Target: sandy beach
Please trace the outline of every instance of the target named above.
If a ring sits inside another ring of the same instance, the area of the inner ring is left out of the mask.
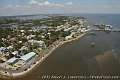
[[[23,72],[17,73],[12,73],[12,76],[11,74],[7,75],[10,77],[14,77],[13,78],[22,76],[28,73],[34,69],[37,65],[42,63],[50,54],[52,54],[53,51],[57,48],[64,44],[78,39],[84,36],[86,33],[84,33],[80,35],[73,39],[72,39],[65,41],[61,42],[50,50],[45,56],[44,54],[44,58],[43,56],[38,62],[37,60],[36,64],[32,65],[30,68]]]

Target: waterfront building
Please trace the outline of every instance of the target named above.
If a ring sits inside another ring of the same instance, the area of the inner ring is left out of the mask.
[[[30,61],[32,59],[36,56],[36,53],[32,52],[29,53],[25,55],[21,56],[21,58],[18,58],[14,57],[6,61],[7,65],[8,63],[7,67],[10,69],[11,67],[11,69],[15,69],[15,70],[26,64],[26,62]],[[11,65],[13,66],[10,66]]]
[[[15,64],[18,60],[18,58],[12,57],[14,58],[11,58],[6,62],[11,65]]]
[[[22,60],[26,62],[30,61],[30,60],[36,56],[36,53],[32,52],[29,53],[23,56],[21,56],[20,60]]]
[[[74,37],[70,36],[66,36],[65,39],[66,40],[72,39]]]

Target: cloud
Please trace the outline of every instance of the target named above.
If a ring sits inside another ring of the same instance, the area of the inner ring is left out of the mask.
[[[52,4],[48,1],[45,1],[44,4],[45,5],[49,5]]]
[[[31,0],[29,3],[29,5],[32,5],[30,6],[34,5],[41,6],[54,7],[64,7],[64,4],[62,4],[50,2],[46,0]]]
[[[53,4],[48,1],[43,1],[45,2],[39,2],[36,4],[40,6],[44,6],[47,5],[45,6],[49,5]]]
[[[7,8],[12,8],[13,6],[14,5],[10,5],[10,4],[5,7]]]
[[[35,0],[30,0],[29,4],[36,4],[39,3]]]
[[[36,4],[46,2],[48,0],[29,0],[28,4]]]
[[[72,2],[67,2],[66,5],[72,5],[74,3]]]

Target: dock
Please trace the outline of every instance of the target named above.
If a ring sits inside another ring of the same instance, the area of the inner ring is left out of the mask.
[[[90,29],[93,31],[105,31],[116,32],[120,32],[120,29],[113,29],[109,30],[101,29]]]

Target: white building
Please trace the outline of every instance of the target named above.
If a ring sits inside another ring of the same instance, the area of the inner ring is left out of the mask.
[[[29,53],[25,55],[21,56],[20,60],[22,60],[26,62],[30,61],[30,60],[36,56],[36,53],[32,52]]]
[[[45,42],[40,40],[41,41],[34,40],[30,40],[27,42],[31,43],[31,45],[37,44],[39,46],[37,47],[46,48]]]
[[[17,55],[18,53],[18,51],[16,51],[12,52],[13,55]]]
[[[8,46],[7,49],[10,50],[8,49],[13,49],[13,46]]]
[[[65,39],[66,40],[72,39],[74,37],[70,36],[66,36]]]
[[[31,35],[27,36],[27,39],[30,39],[36,37],[36,35]]]
[[[21,33],[22,31],[22,33],[26,31],[24,30],[20,30]]]
[[[18,58],[12,57],[14,58],[10,58],[7,62],[7,63],[12,65],[16,63],[18,60]]]

